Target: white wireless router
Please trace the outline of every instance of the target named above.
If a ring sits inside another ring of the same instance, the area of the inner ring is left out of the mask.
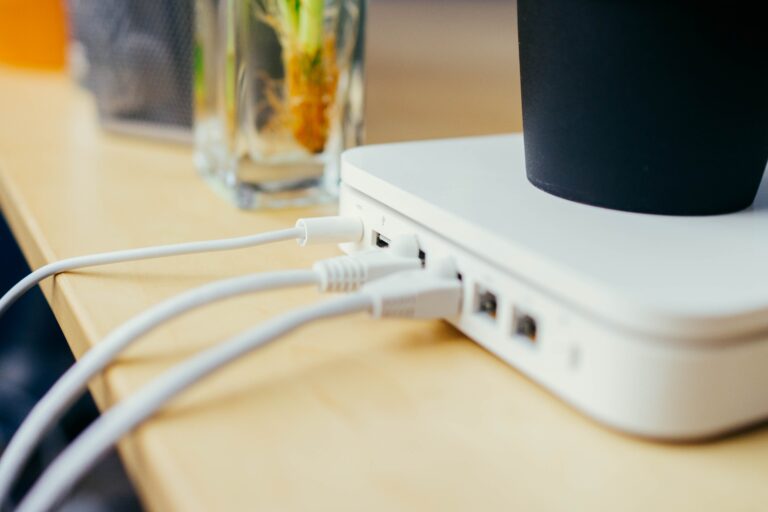
[[[362,147],[344,153],[342,167],[341,211],[365,218],[366,240],[348,250],[380,245],[401,233],[416,233],[426,258],[452,255],[467,287],[462,314],[449,320],[464,333],[583,412],[612,427],[643,436],[666,439],[694,439],[715,436],[768,418],[768,174],[752,208],[735,214],[707,217],[675,217],[628,213],[587,206],[552,196],[530,185],[526,178],[521,134]]]

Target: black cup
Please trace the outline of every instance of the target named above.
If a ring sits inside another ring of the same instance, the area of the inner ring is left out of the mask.
[[[518,0],[518,23],[527,175],[532,184],[557,196],[592,205],[637,212],[679,215],[702,215],[728,213],[748,207],[753,202],[768,160],[768,33],[765,1],[605,0]]]

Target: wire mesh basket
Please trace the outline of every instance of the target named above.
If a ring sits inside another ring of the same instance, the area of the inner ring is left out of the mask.
[[[68,0],[69,13],[73,39],[72,51],[75,75],[94,95],[101,122],[105,128],[135,133],[190,141],[193,117],[192,85],[193,81],[194,0]]]

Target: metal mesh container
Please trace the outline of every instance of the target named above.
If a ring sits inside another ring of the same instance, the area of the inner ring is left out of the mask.
[[[192,97],[193,63],[194,0],[68,0],[69,12],[73,35],[72,58],[74,71],[83,85],[93,92],[101,121],[105,128],[140,134],[192,141],[193,102]]]

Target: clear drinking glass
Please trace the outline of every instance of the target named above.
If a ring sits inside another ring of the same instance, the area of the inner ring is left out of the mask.
[[[211,184],[242,208],[281,207],[323,202],[335,199],[338,193],[340,153],[343,149],[361,144],[363,132],[363,48],[365,0],[196,0],[195,69],[195,156],[197,169]]]

